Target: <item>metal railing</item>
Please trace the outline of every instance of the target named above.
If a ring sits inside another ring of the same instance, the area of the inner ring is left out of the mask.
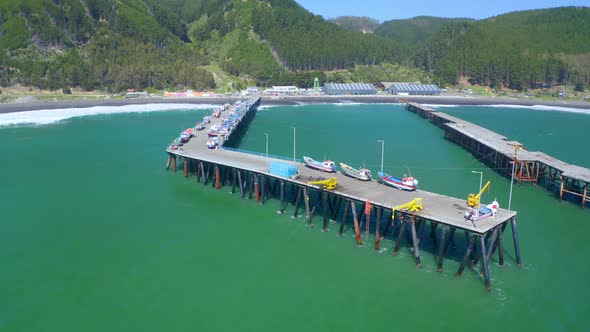
[[[293,162],[294,161],[298,163],[302,163],[302,160],[297,158],[298,159],[293,160],[293,158],[282,156],[270,154],[266,155],[266,153],[260,152],[241,149],[223,146],[219,149],[230,151],[244,153],[258,156],[271,158],[281,160],[289,161]]]

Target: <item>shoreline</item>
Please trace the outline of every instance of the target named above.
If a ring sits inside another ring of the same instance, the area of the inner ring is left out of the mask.
[[[483,97],[439,96],[404,96],[382,95],[358,96],[343,96],[262,96],[262,105],[277,106],[283,106],[309,104],[381,103],[392,103],[415,102],[425,104],[476,106],[503,105],[526,106],[542,105],[552,107],[564,107],[590,110],[590,102],[574,101],[550,101],[535,99],[526,99]],[[232,103],[241,98],[231,97],[209,97],[179,98],[149,97],[148,98],[126,99],[120,99],[112,100],[108,99],[90,100],[80,100],[0,104],[0,114],[30,111],[76,108],[86,108],[98,106],[116,106],[158,104],[210,104],[219,105],[227,103]]]

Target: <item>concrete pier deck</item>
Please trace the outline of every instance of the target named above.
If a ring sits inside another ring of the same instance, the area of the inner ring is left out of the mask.
[[[207,133],[204,129],[184,145],[182,150],[168,150],[169,153],[188,158],[236,168],[283,180],[312,188],[319,189],[319,187],[309,184],[305,181],[277,176],[268,172],[270,162],[279,161],[297,166],[300,176],[304,177],[325,178],[338,177],[338,187],[330,193],[362,202],[370,201],[374,205],[389,209],[408,202],[415,198],[422,198],[424,207],[422,211],[414,213],[420,217],[441,224],[453,227],[477,234],[485,234],[495,227],[504,223],[515,217],[516,212],[503,209],[499,209],[495,218],[490,217],[479,221],[473,222],[465,219],[464,215],[467,209],[466,199],[461,199],[421,190],[410,192],[402,191],[379,183],[374,179],[370,181],[360,181],[346,176],[340,173],[327,173],[311,169],[300,163],[269,158],[263,156],[220,149],[208,149],[206,145]],[[213,119],[211,124],[220,123],[221,119]]]

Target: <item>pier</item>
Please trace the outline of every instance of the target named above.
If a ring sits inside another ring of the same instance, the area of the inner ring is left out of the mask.
[[[495,216],[474,222],[464,217],[468,209],[465,199],[460,199],[422,190],[408,192],[389,187],[374,181],[360,181],[339,173],[326,173],[306,167],[298,160],[289,159],[245,152],[229,147],[231,141],[238,141],[249,121],[254,115],[260,103],[261,98],[253,98],[247,102],[248,111],[237,126],[217,149],[207,149],[207,131],[201,131],[187,143],[177,149],[167,148],[168,159],[167,166],[177,170],[177,159],[183,163],[184,176],[196,182],[219,189],[224,186],[244,199],[253,199],[260,205],[272,197],[280,200],[280,213],[287,214],[287,205],[291,204],[293,217],[297,218],[301,212],[310,228],[314,227],[314,218],[321,215],[321,231],[329,232],[330,220],[338,222],[336,234],[342,236],[348,229],[353,231],[356,246],[371,246],[381,253],[381,242],[391,238],[392,249],[389,254],[396,256],[403,244],[410,245],[418,269],[422,266],[421,246],[425,248],[426,238],[431,241],[437,270],[442,273],[444,259],[450,245],[464,243],[464,254],[455,276],[461,276],[467,266],[482,276],[486,289],[491,289],[489,264],[497,251],[499,267],[504,265],[503,233],[507,227],[511,226],[515,261],[519,266],[521,262],[516,223],[516,212],[499,208]],[[291,177],[284,177],[269,172],[269,163],[276,161],[298,167],[298,174]],[[422,198],[423,209],[415,212],[393,209],[416,198]],[[320,186],[309,184],[310,180],[326,179],[337,177],[338,185],[335,190],[327,190]],[[210,125],[221,123],[221,118],[215,118]],[[455,237],[457,232],[464,232],[465,238]],[[370,234],[374,236],[374,241],[367,242]]]
[[[506,137],[485,128],[416,103],[406,103],[406,109],[426,119],[445,130],[446,138],[461,146],[483,162],[509,178],[513,176],[515,181],[541,185],[557,194],[560,200],[564,199],[579,202],[584,208],[590,199],[590,169],[566,163],[541,152],[532,152],[523,148],[522,144],[515,141],[509,141]]]

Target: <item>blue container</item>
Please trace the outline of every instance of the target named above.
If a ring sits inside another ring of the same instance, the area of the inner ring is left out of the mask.
[[[284,163],[278,162],[271,162],[269,165],[269,171],[271,174],[280,176],[285,177],[290,177],[298,173],[298,170],[296,166]]]

